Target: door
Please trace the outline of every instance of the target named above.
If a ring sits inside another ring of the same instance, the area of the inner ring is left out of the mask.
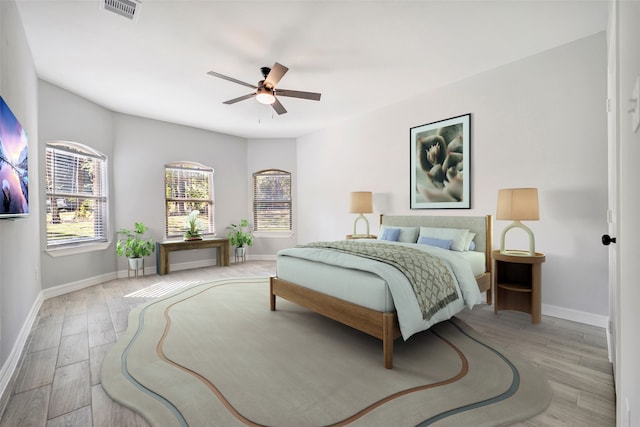
[[[636,103],[640,97],[634,90],[637,81],[640,88],[640,50],[638,41],[640,40],[640,1],[615,1],[615,32],[617,39],[615,43],[617,91],[616,136],[618,147],[616,205],[618,209],[616,213],[617,244],[614,250],[616,263],[615,335],[615,380],[617,411],[617,426],[622,427],[635,427],[639,425],[640,413],[640,336],[637,329],[640,324],[640,287],[638,283],[640,275],[640,249],[637,244],[640,239],[640,198],[638,192],[640,181],[640,169],[637,164],[640,157],[640,129],[633,117],[635,112],[640,110]]]
[[[617,1],[611,1],[609,11],[609,22],[607,34],[608,42],[608,77],[607,81],[608,93],[607,107],[608,115],[608,205],[607,216],[608,228],[607,233],[608,239],[603,235],[603,244],[609,246],[609,314],[608,337],[609,356],[613,366],[614,378],[616,374],[616,340],[617,324],[616,317],[617,313],[618,281],[617,245],[613,242],[617,235],[618,215],[618,182],[619,160],[618,123],[618,79],[617,75],[618,69],[617,65],[618,57],[618,37],[617,20],[618,6]]]

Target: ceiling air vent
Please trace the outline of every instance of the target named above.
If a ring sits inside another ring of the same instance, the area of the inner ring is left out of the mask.
[[[141,5],[140,1],[134,0],[100,0],[101,8],[115,13],[131,20],[136,21],[139,14]]]

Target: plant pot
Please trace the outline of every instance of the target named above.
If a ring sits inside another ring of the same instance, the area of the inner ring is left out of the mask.
[[[245,261],[246,252],[246,248],[244,247],[236,247],[235,250],[235,258],[237,263],[239,259],[240,260]]]
[[[137,258],[130,258],[128,259],[129,265],[129,269],[132,270],[136,271],[143,268],[143,259],[144,258],[141,257]]]
[[[202,240],[202,237],[200,236],[192,236],[190,237],[184,237],[184,241],[193,241]]]

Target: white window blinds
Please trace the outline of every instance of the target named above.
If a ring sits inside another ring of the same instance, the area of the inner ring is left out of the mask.
[[[272,169],[253,173],[253,191],[254,195],[253,204],[254,226],[254,231],[292,231],[291,173],[280,170]]]
[[[107,217],[108,208],[107,189],[107,161],[105,156],[84,145],[70,142],[49,142],[46,146],[46,219],[47,247],[49,248],[72,244],[107,241],[108,224]]]
[[[166,211],[166,237],[173,237],[182,236],[186,229],[185,223],[190,212],[194,210],[199,210],[198,218],[205,227],[203,234],[215,234],[214,217],[213,169],[195,162],[175,162],[165,166],[165,189]]]

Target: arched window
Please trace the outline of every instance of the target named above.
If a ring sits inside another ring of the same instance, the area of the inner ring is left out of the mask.
[[[47,248],[58,248],[68,245],[76,245],[80,243],[106,242],[108,234],[108,222],[107,159],[104,155],[83,144],[63,141],[54,141],[46,143],[46,220]]]
[[[183,162],[175,162],[165,165],[166,237],[175,237],[182,236],[186,230],[185,223],[190,212],[194,210],[200,211],[198,217],[205,228],[203,234],[215,234],[214,217],[214,201],[213,180],[214,170],[210,167],[194,162]]]
[[[291,173],[282,170],[272,169],[259,171],[253,174],[253,201],[254,231],[260,232],[265,231],[292,231],[292,225]]]

